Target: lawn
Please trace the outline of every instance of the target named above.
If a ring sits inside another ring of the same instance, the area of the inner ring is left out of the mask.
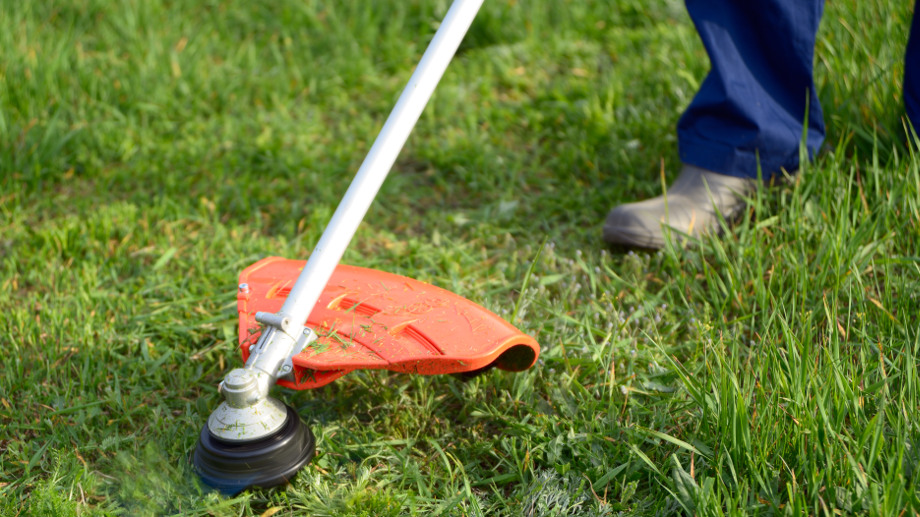
[[[306,259],[448,6],[447,0],[379,0],[363,2],[200,0],[10,1],[0,7],[0,515],[598,516],[617,515],[916,515],[920,510],[920,155],[907,144],[901,97],[902,59],[913,3],[884,0],[828,2],[817,50],[817,81],[829,128],[826,148],[787,185],[757,193],[747,214],[729,236],[651,252],[607,248],[600,239],[603,216],[616,203],[657,195],[678,166],[674,125],[708,69],[708,60],[680,1],[487,0],[343,260],[431,282],[492,309],[537,338],[543,349],[537,365],[522,374],[492,371],[471,380],[356,371],[317,391],[275,391],[307,421],[318,438],[316,459],[287,486],[226,497],[199,484],[187,458],[209,413],[221,400],[215,386],[240,360],[236,347],[236,285],[241,269],[267,255]]]

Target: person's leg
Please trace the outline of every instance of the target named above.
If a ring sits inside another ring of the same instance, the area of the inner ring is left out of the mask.
[[[758,0],[738,1],[687,0],[686,5],[710,58],[711,70],[694,99],[678,123],[679,152],[683,162],[718,173],[753,178],[757,178],[759,165],[765,180],[784,170],[791,173],[797,170],[804,125],[807,116],[808,128],[805,141],[809,156],[813,156],[825,138],[823,119],[812,76],[815,39],[823,9],[823,0]]]
[[[604,239],[610,243],[656,248],[664,246],[665,236],[662,225],[670,226],[679,234],[695,235],[719,231],[719,215],[728,219],[745,206],[742,197],[753,192],[760,169],[764,181],[784,171],[792,173],[798,168],[800,144],[804,135],[808,155],[812,157],[824,140],[823,119],[812,76],[815,37],[823,10],[823,0],[687,0],[686,5],[710,58],[711,70],[678,124],[679,153],[685,167],[668,191],[668,195],[616,207],[608,215],[604,225]]]
[[[920,133],[920,0],[916,0],[915,5],[911,30],[905,54],[905,71],[903,85],[903,93],[906,111],[915,132]]]

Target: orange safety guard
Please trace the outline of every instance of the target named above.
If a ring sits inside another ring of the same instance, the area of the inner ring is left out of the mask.
[[[351,371],[358,369],[381,369],[426,375],[469,372],[494,366],[509,371],[523,371],[535,364],[540,347],[535,340],[485,308],[448,291],[407,277],[360,267],[338,265],[306,323],[319,337],[293,359],[295,381],[279,380],[277,384],[294,389],[308,389],[322,386]],[[254,313],[261,311],[274,313],[280,309],[306,262],[275,257],[268,257],[246,268],[240,275],[240,283],[247,283],[250,290],[238,293],[240,347],[244,361],[248,359],[250,346],[256,343],[260,332]]]

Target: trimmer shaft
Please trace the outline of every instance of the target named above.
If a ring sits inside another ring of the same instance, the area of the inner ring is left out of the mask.
[[[251,486],[272,486],[289,480],[315,453],[314,437],[291,408],[286,406],[286,419],[282,411],[284,406],[269,397],[269,391],[276,382],[291,383],[302,381],[307,372],[303,369],[295,373],[294,358],[319,336],[305,324],[353,236],[481,5],[484,0],[455,0],[451,6],[329,223],[295,282],[289,288],[283,304],[277,312],[258,312],[254,314],[255,323],[261,324],[258,341],[247,348],[247,359],[244,367],[231,372],[220,386],[225,399],[202,431],[193,461],[204,482],[228,493],[235,493]],[[249,293],[248,285],[240,284],[240,294]],[[414,370],[424,372],[424,364]]]

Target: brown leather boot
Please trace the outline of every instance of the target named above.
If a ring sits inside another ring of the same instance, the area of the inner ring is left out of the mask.
[[[753,193],[757,187],[757,180],[720,174],[685,164],[676,180],[667,190],[667,194],[643,201],[621,205],[610,211],[604,224],[603,237],[608,243],[656,249],[664,247],[667,233],[672,239],[721,232],[717,213],[730,222],[745,206],[745,197]],[[665,232],[665,227],[670,227],[670,232]]]

